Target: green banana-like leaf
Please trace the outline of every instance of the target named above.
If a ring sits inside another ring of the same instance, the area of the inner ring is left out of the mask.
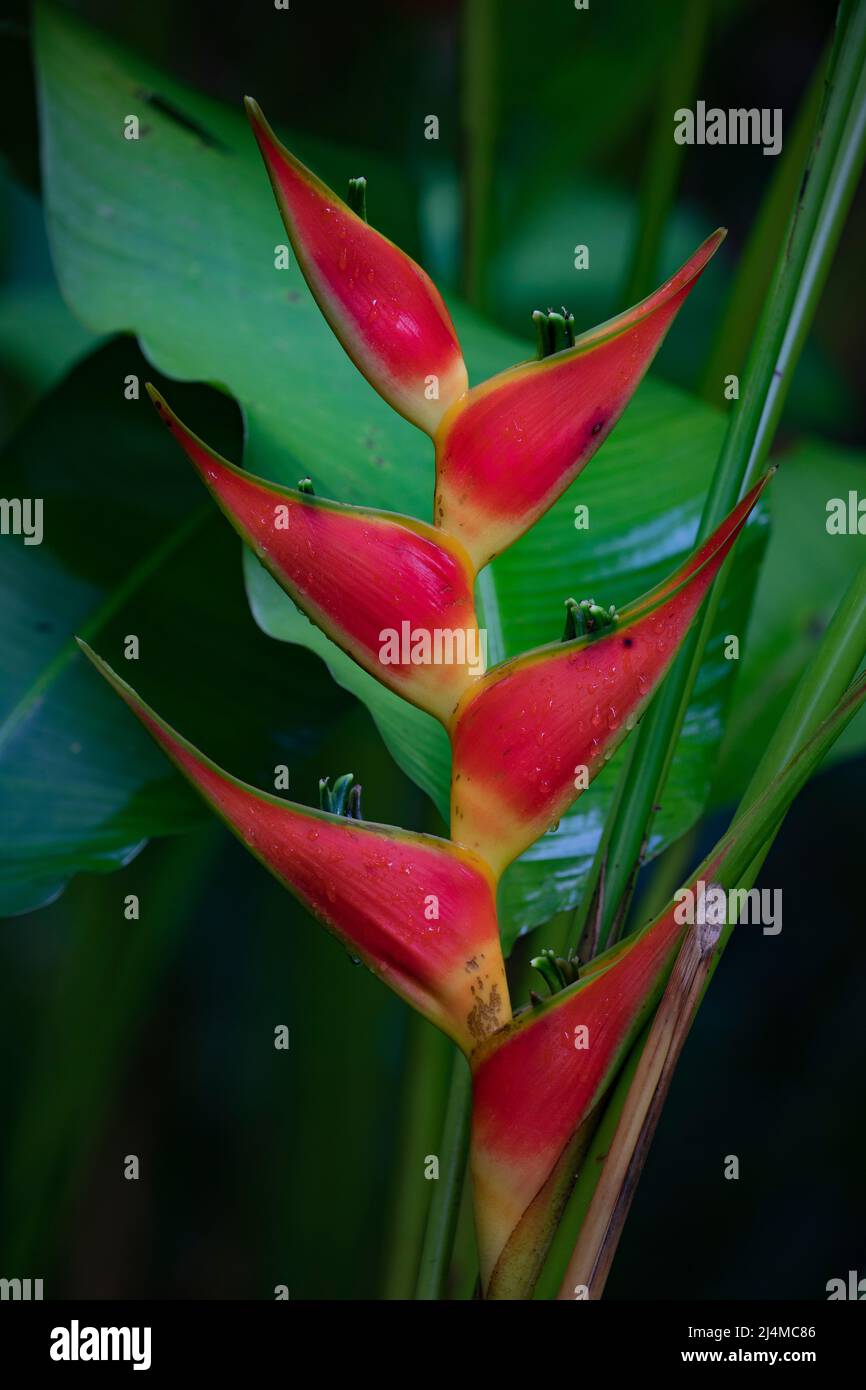
[[[72,638],[75,631],[88,633],[151,694],[253,780],[273,785],[275,766],[285,764],[292,773],[348,705],[319,664],[300,649],[281,654],[256,628],[238,582],[236,540],[202,499],[195,477],[176,472],[176,447],[165,432],[141,427],[153,417],[148,400],[126,401],[121,388],[125,374],[143,374],[147,366],[129,339],[97,351],[46,397],[0,459],[0,496],[41,499],[44,535],[40,545],[25,545],[20,537],[3,537],[0,560],[0,795],[4,826],[0,856],[0,917],[31,910],[56,896],[74,873],[107,873],[125,863],[150,836],[184,830],[201,816],[199,806],[146,738],[117,714],[116,701],[94,685]],[[211,414],[214,428],[228,440],[238,431],[229,402]],[[255,721],[238,719],[252,688],[257,696]],[[138,638],[138,659],[124,660],[127,636]]]

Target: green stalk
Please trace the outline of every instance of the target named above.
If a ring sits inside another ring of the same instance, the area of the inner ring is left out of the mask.
[[[824,634],[815,657],[802,676],[742,797],[738,813],[766,790],[781,766],[791,759],[802,744],[835,707],[866,657],[866,561],[853,577]],[[746,872],[739,886],[752,887],[772,843],[770,838]],[[723,934],[721,944],[723,949],[732,930],[729,925]]]
[[[672,50],[659,92],[650,144],[641,184],[635,246],[623,298],[623,309],[645,298],[655,286],[655,277],[666,221],[675,197],[686,148],[672,139],[671,123],[673,111],[692,104],[705,53],[709,14],[709,0],[684,0],[677,42]]]
[[[650,1017],[622,1067],[580,1169],[573,1189],[554,1236],[543,1268],[532,1295],[533,1300],[547,1301],[556,1299],[572,1253],[599,1179],[626,1099],[652,1026]]]
[[[683,879],[693,859],[698,836],[698,826],[693,826],[661,856],[646,890],[638,901],[635,911],[635,922],[649,921],[661,911]]]
[[[382,1297],[387,1300],[411,1299],[416,1285],[421,1251],[433,1184],[423,1176],[423,1162],[426,1155],[434,1152],[444,1113],[450,1051],[448,1040],[425,1019],[413,1013],[408,1020],[399,1126],[399,1151],[396,1157],[396,1179],[385,1258],[385,1274]]]
[[[828,74],[826,93],[801,186],[747,370],[741,397],[732,414],[701,520],[698,540],[706,538],[756,478],[768,451],[800,351],[829,268],[866,151],[864,64],[866,57],[866,0],[842,6]],[[635,866],[639,861],[655,806],[659,800],[716,611],[727,568],[725,564],[698,621],[634,737],[635,749],[626,771],[608,841],[599,950],[610,943],[613,920],[622,921]]]
[[[496,61],[497,45],[496,0],[463,0],[461,100],[463,119],[464,156],[463,162],[464,216],[463,290],[465,298],[477,309],[483,310],[485,297],[485,274],[489,257],[494,195],[494,154],[496,134]]]
[[[454,1242],[448,1292],[454,1301],[468,1301],[480,1296],[480,1282],[479,1259],[475,1226],[473,1191],[471,1182],[465,1182],[458,1215],[457,1227]]]
[[[749,236],[738,266],[734,283],[717,333],[702,374],[700,395],[711,404],[718,406],[724,377],[732,373],[739,375],[745,362],[765,298],[766,288],[773,274],[777,246],[781,244],[802,176],[824,89],[824,75],[827,64],[826,53],[818,64],[798,110],[793,133],[786,141],[771,183]]]
[[[866,656],[866,562],[855,575],[824,634],[816,656],[803,675],[736,811],[738,816],[768,789],[779,773],[840,702]],[[583,1164],[534,1293],[535,1298],[555,1298],[597,1182],[651,1026],[651,1019],[627,1058]],[[737,888],[751,888],[781,824],[781,820],[737,883]],[[711,980],[733,929],[730,925],[724,929],[705,989]]]
[[[78,635],[89,642],[102,631],[123,606],[141,590],[147,583],[213,516],[213,507],[205,503],[174,528],[155,548],[145,555],[116,588],[106,596],[99,608],[78,627]],[[33,711],[45,697],[47,691],[73,661],[80,658],[80,649],[71,635],[65,644],[38,674],[32,683],[4,718],[0,730],[0,751],[12,740]]]
[[[433,1186],[415,1296],[417,1300],[432,1301],[442,1299],[445,1292],[464,1179],[470,1131],[471,1078],[468,1065],[462,1054],[455,1053],[450,1089],[439,1153],[439,1177]]]
[[[764,790],[780,765],[791,758],[810,730],[828,716],[844,690],[856,674],[866,654],[866,561],[853,577],[822,637],[816,656],[804,672],[742,798],[743,803],[752,800]]]

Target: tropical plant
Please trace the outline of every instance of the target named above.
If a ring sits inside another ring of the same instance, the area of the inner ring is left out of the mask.
[[[452,315],[426,271],[366,219],[367,180],[352,178],[345,201],[286,149],[251,99],[245,105],[296,263],[328,327],[367,384],[345,375],[313,324],[308,298],[264,287],[218,299],[211,337],[197,338],[198,307],[209,300],[181,247],[187,227],[212,218],[220,257],[259,255],[260,190],[247,163],[214,160],[245,149],[235,125],[204,105],[178,120],[187,94],[145,95],[156,130],[155,155],[114,203],[118,172],[105,176],[103,261],[81,233],[87,146],[141,89],[118,56],[95,57],[78,27],[46,5],[38,15],[48,207],[61,283],[96,332],[134,325],[151,359],[170,375],[218,382],[244,403],[255,474],[228,460],[184,423],[153,384],[146,387],[160,419],[244,544],[249,605],[263,631],[323,657],[332,678],[366,705],[394,759],[448,819],[449,837],[365,820],[354,776],[320,777],[318,809],[238,780],[172,727],[99,654],[107,621],[210,524],[211,506],[186,516],[125,585],[92,610],[89,591],[69,600],[81,648],[183,776],[256,859],[363,964],[458,1046],[423,1245],[408,1257],[421,1299],[445,1295],[468,1152],[483,1298],[600,1297],[678,1053],[729,931],[705,909],[709,897],[748,891],[792,800],[866,699],[866,568],[856,572],[812,659],[787,672],[771,738],[748,727],[734,758],[739,807],[727,831],[692,874],[681,864],[660,908],[633,920],[638,870],[690,830],[705,803],[732,695],[732,664],[720,659],[725,634],[744,627],[768,537],[766,455],[863,160],[866,5],[844,5],[795,201],[727,432],[712,412],[648,379],[652,406],[635,405],[584,479],[583,471],[616,428],[675,319],[725,237],[717,230],[662,285],[607,322],[578,336],[568,309],[533,312],[536,358],[502,368],[520,347],[463,310]],[[98,783],[112,792],[82,796],[82,822],[66,809],[50,852],[30,840],[7,876],[7,910],[25,910],[56,895],[81,868],[111,872],[149,836],[184,827],[196,817],[173,781],[163,798],[134,803],[155,767],[108,702],[94,706],[106,749]],[[230,642],[215,644],[212,737],[219,737],[234,703],[256,718],[257,689]],[[335,692],[309,664],[287,695],[306,717],[291,746],[315,751]],[[61,669],[83,682],[75,648],[67,646],[14,707],[3,734],[10,749]],[[129,238],[148,259],[148,220],[161,204],[178,221],[166,239],[178,256],[138,283]],[[260,334],[279,345],[283,314],[299,316],[292,409],[280,410],[280,352],[247,351]],[[650,192],[632,284],[643,293],[659,217]],[[436,474],[430,523],[424,493],[431,441]],[[688,894],[702,906],[695,930],[678,908]],[[788,611],[773,613],[775,647],[786,644]],[[177,171],[199,157],[198,176],[184,186]],[[721,446],[708,491],[701,466]],[[407,1087],[433,1086],[421,1062]],[[640,534],[654,536],[649,564],[640,556]],[[192,687],[179,651],[173,678]],[[655,472],[660,496],[636,484]],[[391,410],[370,406],[370,386]],[[35,585],[51,594],[48,568]]]
[[[497,883],[507,866],[557,823],[639,720],[670,666],[770,475],[761,478],[674,574],[623,610],[568,598],[563,640],[485,669],[473,595],[479,571],[531,527],[582,470],[622,414],[679,309],[724,236],[719,230],[656,292],[617,318],[575,339],[571,315],[535,311],[539,356],[471,389],[456,332],[440,295],[421,268],[367,223],[364,180],[352,180],[345,203],[282,146],[252,99],[246,105],[295,255],[320,309],[355,365],[393,408],[433,438],[436,460],[435,523],[316,498],[309,478],[293,489],[276,487],[228,463],[185,427],[151,386],[156,409],[241,537],[306,616],[375,679],[440,721],[452,744],[451,840],[443,841],[365,822],[351,774],[322,784],[319,813],[235,781],[162,721],[118,676],[81,645],[174,763],[257,858],[382,979],[459,1044],[473,1075],[471,1166],[483,1296],[530,1297],[618,1064],[653,1006],[686,932],[674,905],[622,945],[592,932],[562,957],[549,950],[535,962],[552,995],[515,1017],[511,1006],[496,910]],[[777,786],[769,815],[759,801],[747,816],[762,828],[730,875],[731,848],[743,838],[740,826],[700,871],[722,886],[735,886],[780,810]],[[856,709],[866,689],[862,684],[836,714],[827,744]]]

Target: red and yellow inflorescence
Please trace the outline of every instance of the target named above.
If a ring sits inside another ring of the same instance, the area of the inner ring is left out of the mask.
[[[543,1256],[598,1106],[627,1044],[656,1000],[683,933],[669,912],[585,968],[576,984],[513,1016],[497,922],[496,889],[503,870],[560,818],[634,726],[666,672],[764,485],[759,483],[670,579],[602,624],[485,670],[473,595],[478,571],[534,524],[585,467],[623,413],[673,320],[724,236],[716,231],[663,286],[631,310],[543,357],[470,388],[457,334],[441,296],[424,271],[284,149],[253,101],[247,109],[296,258],[321,311],[352,361],[385,401],[434,440],[436,473],[432,525],[412,517],[341,504],[256,478],[216,454],[186,427],[152,388],[155,407],[226,517],[298,607],[369,674],[443,723],[452,746],[451,840],[417,834],[275,797],[233,779],[170,728],[88,648],[83,648],[168,756],[240,840],[350,951],[460,1046],[473,1072],[472,1173],[484,1292],[511,1297]],[[383,657],[383,634],[409,627],[412,642]],[[588,1028],[592,1046],[576,1049],[573,1036],[580,1025]],[[447,659],[436,659],[444,635],[450,645]]]

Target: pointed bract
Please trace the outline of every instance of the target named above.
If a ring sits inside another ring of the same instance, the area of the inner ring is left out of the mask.
[[[316,811],[262,792],[228,775],[168,726],[86,644],[78,642],[84,652],[133,711],[157,743],[245,846],[328,928],[395,991],[471,1053],[480,1040],[508,1020],[510,1011],[496,917],[494,885],[484,863],[448,841]]]
[[[459,544],[412,518],[331,502],[297,490],[281,488],[233,466],[211,450],[172,413],[158,392],[147,386],[161,417],[174,435],[228,519],[264,565],[302,610],[357,662],[396,693],[446,722],[462,694],[483,672],[483,651],[474,608],[473,575],[469,561]]]
[[[477,1053],[474,1067],[471,1166],[483,1285],[487,1297],[520,1298],[530,1294],[591,1130],[595,1106],[606,1090],[627,1047],[658,1000],[685,929],[671,909],[637,937],[598,960],[587,977],[551,999],[522,1014]]]
[[[452,321],[436,286],[414,261],[358,215],[280,143],[255,102],[247,97],[245,105],[298,263],[318,304],[340,343],[371,385],[403,416],[429,433],[433,434],[443,414],[467,389],[466,369]]]
[[[711,536],[672,577],[623,612],[614,626],[599,636],[583,637],[541,648],[491,670],[463,699],[452,725],[452,837],[484,857],[496,874],[557,822],[631,729],[667,671],[707,591],[766,482],[766,477],[743,499]]]
[[[513,368],[474,388],[444,419],[436,436],[437,482],[434,515],[437,525],[461,540],[479,568],[519,537],[550,507],[583,468],[616,424],[659,348],[672,321],[723,238],[722,230],[713,234],[665,284],[638,305],[580,337],[572,348]]]

